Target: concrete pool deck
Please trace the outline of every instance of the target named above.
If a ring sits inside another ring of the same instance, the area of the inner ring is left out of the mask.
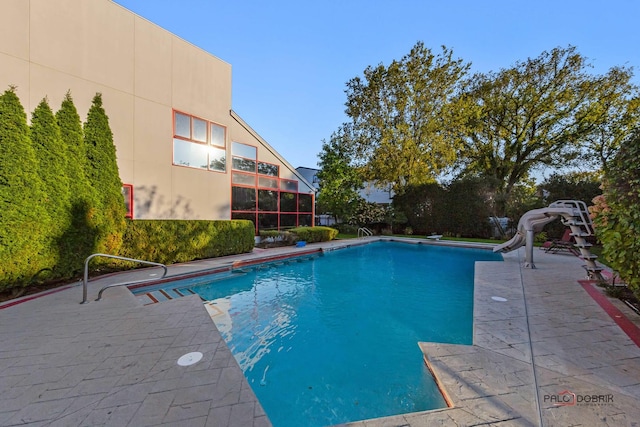
[[[74,426],[87,425],[141,426],[152,425],[208,426],[267,426],[271,424],[197,295],[145,306],[123,286],[107,290],[99,303],[93,301],[102,285],[147,277],[149,269],[106,276],[89,283],[89,304],[81,305],[82,286],[71,286],[0,304],[0,425]],[[612,317],[587,293],[589,284],[577,283],[586,276],[580,259],[570,255],[553,255],[535,250],[536,270],[520,268],[524,250],[504,255],[505,262],[482,262],[476,263],[473,346],[420,343],[426,359],[451,403],[451,408],[348,423],[352,427],[459,425],[524,425],[538,426],[590,425],[631,426],[640,421],[640,349],[614,321],[616,315],[640,324],[640,317],[618,300],[607,300],[619,310]],[[240,262],[307,252],[323,248],[328,250],[379,238],[308,245],[304,248],[260,249],[248,254],[170,266],[170,276],[207,269],[228,268]],[[195,351],[203,352],[203,360],[186,368],[175,363],[181,355]],[[450,242],[424,240],[424,244],[442,245]]]

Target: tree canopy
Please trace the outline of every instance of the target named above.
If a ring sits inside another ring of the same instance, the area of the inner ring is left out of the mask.
[[[354,162],[362,166],[361,172],[366,180],[391,184],[396,193],[402,193],[404,186],[432,182],[455,161],[460,119],[460,109],[455,97],[462,80],[470,66],[454,56],[452,51],[444,46],[439,54],[435,54],[419,42],[401,60],[392,62],[389,66],[366,67],[363,77],[355,77],[347,83],[346,115],[350,118],[353,131]]]
[[[593,127],[592,112],[602,90],[603,79],[595,78],[587,73],[587,61],[574,47],[556,48],[537,57],[516,63],[513,67],[485,74],[477,74],[468,81],[463,97],[473,106],[465,129],[466,133],[460,157],[465,171],[477,173],[496,179],[499,198],[506,202],[513,187],[527,178],[534,169],[543,166],[558,168],[571,164],[580,154],[580,146]]]
[[[333,134],[329,142],[324,142],[319,156],[321,169],[318,175],[320,189],[317,202],[319,212],[332,214],[335,218],[346,218],[353,215],[361,198],[358,192],[363,186],[361,174],[352,164],[354,148],[352,139],[351,126],[345,125]]]

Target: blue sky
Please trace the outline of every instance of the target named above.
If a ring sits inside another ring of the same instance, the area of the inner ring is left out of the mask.
[[[640,84],[640,34],[637,27],[640,16],[640,0],[495,0],[491,1],[449,0],[326,0],[322,1],[286,0],[259,1],[255,0],[116,0],[114,1],[232,65],[232,108],[294,166],[316,167],[321,146],[346,118],[344,111],[346,81],[361,74],[368,65],[386,64],[407,54],[418,40],[437,53],[444,44],[453,50],[455,56],[471,63],[472,72],[496,71],[555,47],[573,45],[594,64],[593,73],[603,74],[612,66],[634,66],[636,83]]]

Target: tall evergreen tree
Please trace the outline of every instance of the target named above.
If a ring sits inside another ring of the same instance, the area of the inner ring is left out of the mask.
[[[65,147],[67,158],[67,175],[69,179],[71,226],[61,238],[67,242],[66,266],[68,270],[64,273],[71,275],[82,270],[84,260],[96,250],[95,246],[96,228],[99,223],[102,211],[97,207],[97,194],[88,179],[85,170],[87,161],[81,120],[70,93],[68,91],[56,115],[57,123],[60,129],[62,141]]]
[[[29,137],[29,129],[25,112],[15,92],[15,88],[10,88],[0,95],[0,261],[0,290],[26,284],[41,270],[50,266],[51,262],[45,249],[45,236],[50,220],[44,204],[45,196],[35,153]]]
[[[122,194],[122,185],[116,159],[116,151],[108,118],[102,105],[102,95],[99,93],[95,95],[84,126],[84,139],[87,159],[86,170],[89,181],[97,193],[98,207],[102,210],[103,221],[98,225],[96,250],[103,253],[114,254],[118,253],[126,224],[125,219],[126,211]]]
[[[45,205],[51,219],[50,225],[47,232],[47,247],[52,253],[55,265],[54,271],[59,275],[62,268],[61,263],[67,262],[65,257],[69,253],[64,247],[69,243],[59,238],[71,227],[70,206],[69,179],[67,175],[67,164],[68,160],[65,146],[62,141],[59,128],[46,98],[44,98],[33,112],[31,123],[31,141],[33,145],[38,163],[38,172],[44,184],[45,200]]]

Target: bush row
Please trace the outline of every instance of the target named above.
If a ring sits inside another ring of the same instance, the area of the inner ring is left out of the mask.
[[[254,248],[254,226],[251,221],[243,220],[220,220],[216,221],[194,220],[128,220],[123,240],[123,245],[119,255],[126,257],[161,263],[168,264],[249,252]]]
[[[303,227],[293,228],[286,231],[270,230],[260,232],[260,236],[263,240],[263,243],[273,243],[281,246],[292,245],[299,241],[305,241],[310,243],[328,241],[332,240],[338,235],[338,230],[329,227],[319,226],[313,227]]]

